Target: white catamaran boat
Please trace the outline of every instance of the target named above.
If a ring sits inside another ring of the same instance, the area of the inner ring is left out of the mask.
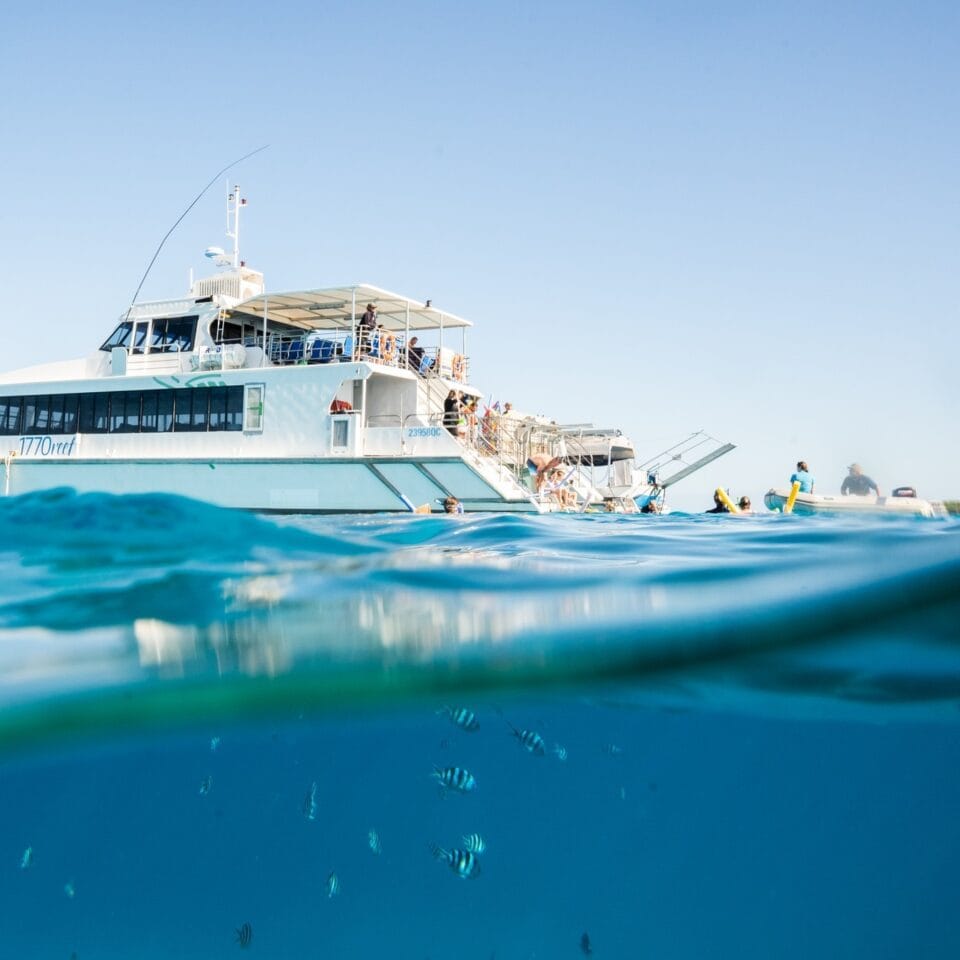
[[[455,390],[468,399],[482,396],[469,382],[468,321],[430,304],[365,284],[267,294],[262,276],[238,258],[239,214],[244,204],[237,187],[228,197],[228,237],[233,239],[233,254],[207,249],[219,272],[191,283],[187,297],[131,305],[96,352],[81,360],[50,362],[0,375],[0,450],[4,460],[3,493],[10,496],[62,486],[85,492],[178,494],[233,508],[281,512],[440,511],[446,498],[455,497],[467,511],[536,511],[633,508],[631,476],[620,448],[608,458],[619,473],[599,489],[581,470],[563,488],[531,482],[530,459],[548,449],[563,452],[564,433],[554,422],[499,414],[445,415],[444,400]],[[365,329],[360,319],[370,303],[376,307],[376,329]]]

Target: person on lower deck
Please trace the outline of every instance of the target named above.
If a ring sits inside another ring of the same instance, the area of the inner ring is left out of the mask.
[[[861,467],[857,462],[848,467],[848,475],[844,480],[841,487],[841,494],[846,495],[850,494],[862,496],[869,495],[872,490],[876,497],[880,496],[879,488],[873,479],[863,473]]]
[[[454,390],[450,390],[443,403],[444,411],[442,421],[445,428],[452,435],[456,437],[458,432],[458,423],[461,413],[461,407],[460,398],[458,392]]]

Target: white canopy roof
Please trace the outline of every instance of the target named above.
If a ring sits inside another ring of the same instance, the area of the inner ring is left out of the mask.
[[[241,302],[230,310],[231,316],[246,315],[262,321],[265,309],[268,323],[273,320],[308,330],[351,329],[365,311],[368,303],[376,304],[378,321],[387,330],[393,331],[462,328],[472,326],[471,322],[422,302],[366,284],[358,284],[350,286],[259,295]]]

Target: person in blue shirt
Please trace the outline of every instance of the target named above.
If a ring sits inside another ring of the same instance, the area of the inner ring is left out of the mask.
[[[815,478],[809,472],[808,464],[804,461],[797,461],[797,471],[790,478],[791,485],[795,482],[800,481],[800,492],[813,494],[814,490]]]

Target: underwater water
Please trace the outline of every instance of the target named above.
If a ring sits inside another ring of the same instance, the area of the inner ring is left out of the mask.
[[[263,518],[164,496],[109,497],[60,491],[0,501],[0,958],[250,957],[517,960],[579,958],[960,957],[960,523],[953,521],[705,516],[400,516]]]

